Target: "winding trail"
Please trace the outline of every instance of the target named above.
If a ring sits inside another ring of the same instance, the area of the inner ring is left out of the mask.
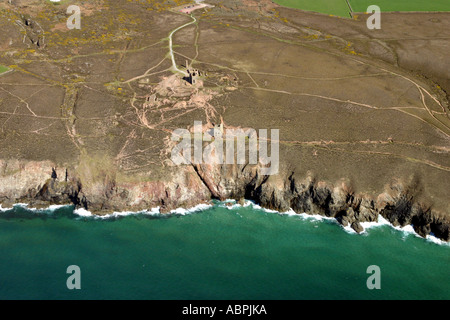
[[[170,33],[169,38],[169,53],[171,58],[172,64],[172,69],[177,72],[181,73],[186,76],[187,76],[187,73],[184,71],[179,69],[176,64],[173,49],[173,35],[178,31],[181,29],[197,22],[197,20],[192,14],[190,15],[193,20],[175,29]]]

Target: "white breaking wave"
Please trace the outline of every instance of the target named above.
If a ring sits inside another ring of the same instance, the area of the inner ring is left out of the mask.
[[[151,209],[138,212],[125,211],[102,215],[95,215],[83,208],[76,208],[73,213],[81,217],[86,217],[98,219],[106,219],[137,215],[165,216],[168,215],[185,215],[206,210],[212,208],[215,204],[207,204],[203,203],[187,209],[183,208],[177,208],[165,214],[161,214],[159,206]],[[316,221],[330,221],[334,222],[340,226],[347,232],[353,234],[357,234],[349,225],[345,227],[338,223],[336,219],[332,217],[328,217],[316,214],[297,213],[292,209],[285,212],[281,212],[274,210],[264,208],[250,200],[245,200],[243,206],[232,199],[228,199],[217,204],[220,207],[231,210],[250,206],[254,209],[269,213],[273,213],[299,218],[303,220]],[[362,234],[368,235],[367,230],[378,227],[387,225],[394,229],[403,232],[403,239],[406,239],[408,235],[413,235],[419,238],[424,239],[423,237],[416,233],[412,225],[408,225],[403,227],[394,226],[382,216],[378,215],[378,222],[363,222],[359,224],[364,228]],[[16,203],[10,208],[3,208],[0,203],[0,212],[4,212],[12,209],[17,206],[33,212],[41,212],[48,211],[53,212],[58,209],[73,206],[71,205],[50,205],[49,207],[40,209],[28,207],[27,203]],[[440,245],[450,246],[450,243],[437,238],[434,234],[426,235],[425,240]]]
[[[446,242],[438,238],[431,233],[432,234],[427,235],[426,238],[427,241],[440,245],[450,246],[450,242]]]
[[[3,212],[9,210],[13,209],[11,208],[13,207],[9,208],[3,208],[3,207],[0,203],[0,211]]]
[[[184,215],[192,213],[206,210],[211,208],[214,206],[211,204],[200,204],[188,209],[180,208],[178,208],[174,210],[170,211],[170,214],[175,214]]]
[[[263,208],[260,206],[256,204],[252,203],[252,208],[263,211],[269,213],[281,213],[279,212],[278,211],[269,209]]]
[[[364,230],[361,234],[367,235],[368,234],[367,230],[383,226],[388,226],[396,230],[401,232],[403,234],[402,239],[405,240],[410,234],[418,238],[425,239],[417,233],[414,229],[413,225],[407,225],[402,227],[393,225],[381,215],[378,215],[378,222],[364,222],[360,223]],[[426,236],[425,240],[432,242],[436,244],[450,246],[450,242],[444,241],[438,238],[432,233]],[[342,226],[345,231],[349,233],[356,234],[356,232],[349,225],[345,227]]]
[[[336,219],[332,217],[328,217],[317,214],[313,214],[301,213],[302,214],[297,214],[305,220],[320,221],[336,221],[336,223],[337,223]]]
[[[386,225],[392,225],[385,218],[380,215],[378,215],[378,221],[374,222],[360,222],[361,227],[362,225],[363,231],[360,233],[365,235],[367,234],[367,230],[374,228],[379,227]],[[341,225],[343,229],[347,232],[352,234],[356,234],[357,232],[351,228],[350,224],[346,225],[345,227]]]
[[[404,240],[408,237],[406,236],[412,235],[422,239],[425,239],[417,233],[415,231],[413,225],[407,225],[403,227],[395,226],[389,224],[391,227],[403,233],[403,235],[402,239]],[[450,242],[447,242],[442,240],[438,238],[433,234],[431,233],[425,237],[426,240],[433,243],[441,245],[445,245],[450,246]]]
[[[74,214],[78,215],[82,217],[91,217],[94,215],[91,212],[83,208],[78,208],[74,210]]]
[[[251,206],[253,209],[258,210],[269,213],[273,213],[281,215],[285,215],[295,217],[301,218],[305,220],[311,220],[320,221],[327,220],[331,221],[336,219],[330,217],[323,216],[317,214],[297,213],[292,209],[285,212],[282,212],[275,210],[264,208],[254,202],[250,200],[245,200],[243,205],[237,204],[235,200],[229,199],[223,201],[220,206],[231,210],[232,209],[243,207],[247,207]],[[233,205],[222,205],[227,203],[233,203]]]
[[[57,210],[58,209],[71,206],[72,205],[51,205],[46,209],[44,210],[48,210],[52,212]]]
[[[75,214],[81,217],[87,217],[97,219],[108,219],[122,217],[134,215],[144,214],[147,215],[156,215],[160,214],[159,210],[159,206],[150,210],[149,210],[137,212],[126,211],[118,212],[114,212],[110,214],[102,215],[96,215],[89,211],[83,208],[79,208],[74,210],[74,214]]]
[[[29,207],[29,205],[25,203],[16,203],[11,207],[7,208],[3,208],[1,204],[0,205],[0,211],[3,212],[14,209],[14,207],[21,207],[29,211],[34,212],[48,212],[52,213],[58,209],[65,207],[69,207],[73,205],[51,205],[45,208],[39,208]]]
[[[342,227],[346,232],[353,234],[357,234],[357,232],[350,227],[350,225],[345,227],[338,223],[336,219],[332,217],[328,217],[316,214],[297,213],[291,208],[289,211],[283,212],[262,208],[262,207],[249,200],[245,200],[244,205],[237,204],[235,200],[228,199],[221,203],[234,203],[230,206],[222,205],[220,206],[225,207],[231,210],[236,208],[252,206],[253,209],[255,209],[270,213],[276,213],[281,215],[285,215],[293,217],[298,217],[303,220],[316,221],[327,221],[334,222],[338,225]],[[364,231],[360,234],[366,235],[368,234],[367,230],[387,225],[397,230],[402,232],[404,234],[403,239],[405,239],[409,235],[413,235],[419,238],[424,239],[423,237],[416,233],[412,225],[408,225],[403,227],[394,226],[387,220],[382,216],[378,214],[378,221],[374,222],[364,222],[360,223]],[[432,234],[426,236],[425,240],[432,242],[436,244],[450,246],[450,242],[446,242],[438,238]]]
[[[300,215],[293,210],[291,208],[289,211],[285,212],[279,212],[280,215],[293,216],[301,216],[302,218],[304,217]]]
[[[349,225],[345,227],[338,223],[336,219],[332,217],[328,217],[317,214],[297,213],[292,209],[285,212],[281,212],[274,210],[264,208],[250,200],[245,200],[243,205],[239,204],[233,199],[227,199],[217,204],[217,206],[231,210],[250,206],[254,209],[269,213],[276,213],[276,214],[299,218],[303,220],[316,221],[328,221],[333,222],[342,227],[347,232],[353,234],[357,234]],[[368,235],[367,230],[387,225],[403,233],[403,240],[409,235],[413,235],[423,239],[423,238],[415,232],[412,225],[408,225],[403,227],[393,226],[390,222],[380,215],[378,215],[378,222],[364,222],[360,223],[364,230],[361,234]],[[144,214],[153,215],[161,215],[159,206],[148,211],[134,212],[130,212],[126,211],[122,212],[114,212],[114,213],[102,216],[94,215],[90,212],[82,208],[76,209],[74,213],[83,217],[93,217],[103,219],[132,215]],[[171,211],[167,214],[185,215],[209,209],[213,207],[213,204],[200,204],[188,209],[182,208],[178,208]],[[428,241],[441,245],[450,246],[450,242],[443,241],[431,234],[424,238]]]
[[[114,212],[110,214],[102,215],[95,215],[91,212],[83,208],[79,208],[74,210],[74,214],[78,215],[81,217],[87,217],[99,219],[107,219],[137,215],[149,215],[153,216],[164,215],[184,215],[209,209],[213,206],[209,204],[200,204],[188,209],[182,208],[178,208],[173,210],[166,214],[161,214],[160,207],[156,207],[151,209],[137,212],[128,211]]]

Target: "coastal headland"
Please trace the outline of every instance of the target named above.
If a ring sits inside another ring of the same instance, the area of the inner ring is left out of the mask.
[[[450,65],[448,50],[450,43],[450,13],[383,13],[381,30],[368,30],[366,24],[367,15],[360,14],[345,18],[281,7],[268,0],[207,1],[202,6],[189,1],[113,0],[70,1],[81,8],[81,29],[67,29],[67,2],[13,0],[0,5],[0,65],[9,72],[0,75],[0,202],[5,208],[19,202],[44,207],[55,204],[71,204],[101,215],[116,211],[139,211],[159,206],[164,213],[179,207],[190,207],[216,199],[253,200],[264,208],[324,215],[360,232],[362,222],[376,221],[380,215],[394,225],[412,225],[420,236],[432,234],[445,241],[450,241],[450,121],[449,117]],[[219,127],[224,131],[234,129],[279,130],[279,171],[273,175],[262,174],[265,165],[246,163],[223,164],[197,163],[177,165],[171,160],[171,151],[177,143],[170,138],[176,129],[185,129],[192,133],[195,121],[202,121],[204,134]],[[192,4],[200,7],[185,13],[179,10]]]

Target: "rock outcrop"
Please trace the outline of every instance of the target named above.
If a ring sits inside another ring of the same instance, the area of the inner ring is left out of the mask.
[[[386,14],[380,32],[368,32],[365,18],[345,19],[277,6],[268,0],[210,1],[215,7],[202,13],[195,11],[196,23],[187,15],[175,14],[169,2],[142,5],[124,0],[93,0],[83,6],[83,25],[92,27],[87,31],[69,30],[66,25],[68,3],[54,6],[44,1],[31,5],[25,0],[0,3],[2,30],[0,41],[3,51],[0,63],[12,71],[2,74],[0,96],[0,203],[5,208],[21,201],[37,208],[54,204],[69,204],[100,214],[122,211],[139,211],[157,207],[164,213],[179,207],[189,207],[213,199],[251,199],[265,208],[325,215],[360,233],[364,222],[376,221],[380,215],[396,226],[412,225],[421,236],[432,234],[449,241],[450,211],[448,192],[450,185],[450,136],[448,56],[449,22],[448,13]],[[170,158],[178,129],[192,136],[198,142],[194,125],[200,121],[203,132],[213,130],[220,123],[220,131],[231,129],[279,130],[279,144],[280,169],[278,175],[266,176],[259,165],[220,165],[198,164],[174,166]],[[187,67],[202,71],[195,81],[183,81],[184,71]],[[118,13],[127,27],[110,27],[107,33],[95,26],[111,25]],[[178,49],[172,60],[170,42]]]
[[[102,184],[94,184],[90,181],[83,181],[66,169],[52,169],[55,165],[47,161],[39,162],[10,161],[0,161],[1,174],[0,179],[0,200],[4,208],[16,203],[27,203],[35,207],[44,207],[54,204],[72,204],[100,215],[117,211],[141,211],[159,206],[162,212],[168,212],[179,207],[190,207],[215,199],[234,199],[241,202],[244,198],[254,201],[263,207],[283,212],[291,209],[298,213],[317,214],[335,218],[342,226],[349,226],[359,233],[363,231],[362,222],[375,222],[380,214],[395,226],[412,225],[417,233],[423,237],[432,234],[445,241],[450,241],[450,222],[428,207],[416,201],[413,187],[408,187],[399,182],[387,185],[385,190],[375,198],[365,194],[357,194],[352,190],[351,183],[343,180],[334,185],[322,181],[318,181],[311,175],[299,179],[294,172],[285,175],[261,176],[258,165],[196,165],[179,167],[164,181],[149,181],[123,182],[112,180],[105,176]]]

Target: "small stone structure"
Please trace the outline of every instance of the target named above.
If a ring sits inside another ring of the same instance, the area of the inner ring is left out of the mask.
[[[176,10],[183,13],[188,14],[192,14],[192,12],[198,9],[200,9],[210,7],[215,7],[213,6],[208,4],[202,3],[196,3],[198,4],[193,4],[177,7]]]
[[[192,85],[195,85],[197,80],[200,75],[201,77],[201,72],[197,69],[191,68],[189,65],[189,63],[187,59],[186,62],[186,70],[187,74],[183,79]]]

